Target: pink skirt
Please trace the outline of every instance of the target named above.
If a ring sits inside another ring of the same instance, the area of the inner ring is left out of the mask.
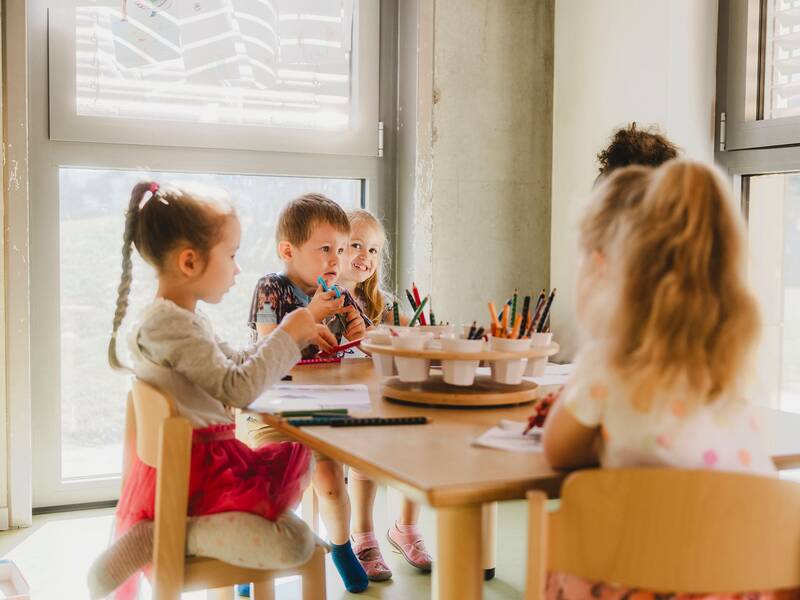
[[[273,521],[286,510],[296,506],[308,482],[310,455],[309,450],[297,442],[284,442],[269,444],[253,449],[234,438],[234,424],[222,424],[194,430],[191,454],[187,515],[194,516],[233,511],[249,512]],[[134,452],[130,470],[126,478],[116,512],[116,537],[123,536],[137,521],[154,519],[156,469],[145,465]],[[138,590],[138,573],[117,590],[116,598],[133,598]]]

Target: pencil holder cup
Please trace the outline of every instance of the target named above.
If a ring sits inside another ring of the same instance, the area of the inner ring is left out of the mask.
[[[390,377],[397,374],[396,367],[392,355],[373,353],[371,358],[375,369],[379,376],[384,377]],[[388,331],[376,330],[366,332],[367,339],[372,343],[379,345],[391,346],[391,335]]]
[[[456,332],[456,327],[453,325],[436,325],[434,326],[429,325],[425,326],[413,327],[422,332],[427,332],[432,333],[434,338],[437,339],[450,336],[454,336]]]
[[[448,384],[462,386],[469,386],[473,384],[475,376],[475,371],[479,363],[479,360],[454,360],[444,359],[442,363],[443,380]],[[484,340],[472,340],[445,338],[441,340],[443,352],[479,352],[483,350],[484,344]]]
[[[396,355],[395,360],[399,378],[402,382],[422,382],[428,379],[430,368],[430,360],[423,358],[401,357]],[[428,332],[421,332],[417,333],[402,335],[398,337],[392,337],[391,342],[393,347],[399,349],[422,351],[428,341],[432,339],[433,334]]]
[[[501,360],[494,360],[490,361],[492,379],[498,383],[515,385],[520,383],[527,364],[527,358],[519,358],[521,359]],[[489,349],[492,351],[504,352],[523,351],[529,350],[531,342],[526,338],[517,339],[511,338],[498,338],[491,336],[489,339]]]
[[[538,377],[544,375],[546,365],[548,361],[548,357],[538,357],[536,358],[529,358],[524,374],[527,377]],[[531,339],[531,347],[537,347],[548,346],[552,340],[552,332],[543,333],[533,333]]]

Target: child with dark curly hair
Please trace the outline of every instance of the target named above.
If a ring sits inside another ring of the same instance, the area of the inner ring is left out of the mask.
[[[636,123],[632,122],[627,127],[619,129],[614,133],[610,144],[597,155],[599,163],[599,178],[603,178],[611,174],[616,169],[631,165],[636,165],[656,167],[678,156],[679,149],[653,126],[644,129],[638,128]]]

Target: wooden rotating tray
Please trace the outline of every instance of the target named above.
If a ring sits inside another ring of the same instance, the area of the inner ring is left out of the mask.
[[[375,344],[370,342],[364,342],[360,345],[362,350],[371,353],[385,354],[393,356],[412,358],[421,358],[435,360],[462,360],[473,361],[512,360],[526,358],[533,358],[548,357],[555,354],[559,351],[559,345],[554,342],[546,346],[536,346],[526,350],[516,351],[497,351],[483,350],[479,352],[446,352],[440,349],[417,350],[401,349],[388,345]]]
[[[536,383],[525,381],[517,385],[508,385],[497,383],[488,376],[476,376],[473,386],[456,386],[445,383],[441,375],[433,374],[425,382],[407,383],[400,381],[398,377],[389,378],[382,385],[382,395],[386,398],[419,404],[473,407],[519,404],[535,401],[538,397],[538,387]]]

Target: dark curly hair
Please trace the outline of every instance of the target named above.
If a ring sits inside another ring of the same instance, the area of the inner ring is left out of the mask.
[[[619,129],[614,133],[611,143],[603,150],[597,156],[600,165],[599,169],[600,177],[606,176],[618,168],[630,165],[639,165],[656,167],[678,156],[678,147],[671,142],[654,127],[639,129],[634,121],[628,127]]]

